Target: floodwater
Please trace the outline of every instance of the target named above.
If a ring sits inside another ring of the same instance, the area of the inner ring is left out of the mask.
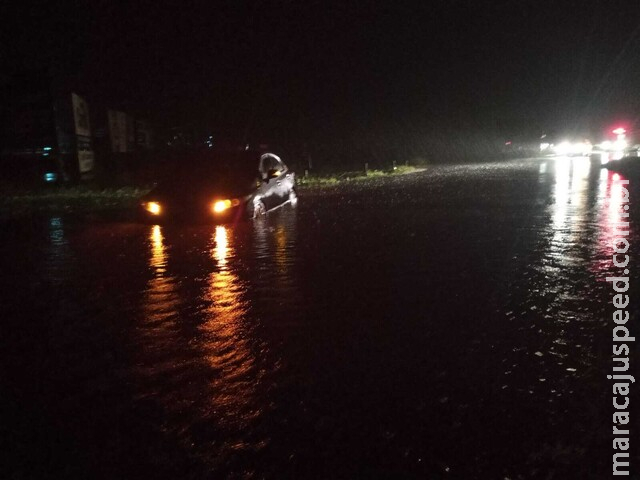
[[[1,370],[0,478],[183,479],[217,478],[322,479],[597,479],[611,475],[612,437],[611,371],[612,289],[605,277],[622,274],[611,262],[614,225],[621,219],[624,176],[591,165],[587,159],[546,159],[436,167],[417,174],[301,191],[297,208],[284,207],[261,221],[235,225],[149,225],[98,216],[46,216],[6,223],[0,232]],[[631,254],[632,300],[638,291],[640,238],[635,183],[631,179]],[[636,427],[631,465],[638,473],[640,430]],[[640,377],[638,348],[633,349],[630,368]],[[640,335],[636,313],[631,327]]]

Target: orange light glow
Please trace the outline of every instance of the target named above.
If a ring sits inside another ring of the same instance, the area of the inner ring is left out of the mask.
[[[240,202],[236,199],[230,200],[229,198],[224,200],[220,200],[213,203],[212,209],[214,213],[221,213],[227,210],[232,207],[238,206]]]
[[[154,215],[158,215],[160,214],[162,209],[161,208],[160,204],[156,202],[149,202],[147,203],[146,203],[145,207],[147,211]]]
[[[219,200],[221,201],[216,201],[213,206],[213,211],[216,213],[220,213],[226,210],[231,207],[231,201],[229,200]]]

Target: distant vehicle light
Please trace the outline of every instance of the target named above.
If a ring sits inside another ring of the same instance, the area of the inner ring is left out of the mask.
[[[230,208],[238,206],[240,202],[236,199],[227,199],[221,200],[214,202],[212,209],[214,213],[222,213]]]
[[[52,150],[52,147],[44,147],[43,149],[44,151],[48,151]]]
[[[625,156],[624,155],[625,150],[628,146],[628,142],[623,137],[619,137],[618,139],[614,141],[606,140],[599,144],[599,149],[608,154],[608,160],[618,160]]]
[[[589,141],[575,142],[564,141],[559,144],[552,146],[554,153],[561,155],[588,155],[592,150],[592,146]]]
[[[48,172],[44,174],[44,178],[45,182],[50,182],[48,183],[55,182],[57,179],[57,174],[53,172]]]
[[[626,140],[622,139],[615,141],[613,146],[615,150],[620,151],[624,150],[628,146],[628,142]]]
[[[564,141],[560,143],[556,145],[555,145],[553,149],[556,154],[563,155],[567,155],[571,153],[572,149],[572,145],[569,141]]]
[[[160,214],[162,210],[160,204],[156,202],[150,202],[146,203],[145,207],[147,211],[154,215],[158,215]]]

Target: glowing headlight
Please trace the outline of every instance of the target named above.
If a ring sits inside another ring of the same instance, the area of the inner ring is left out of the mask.
[[[238,206],[240,202],[236,199],[230,200],[229,198],[224,200],[219,200],[213,203],[212,207],[213,213],[221,213],[227,210],[232,207]]]
[[[586,155],[590,153],[592,149],[592,147],[590,143],[586,141],[584,142],[574,142],[564,141],[559,144],[552,146],[554,152],[559,155]]]
[[[160,214],[162,209],[161,208],[160,204],[156,202],[147,202],[145,205],[145,209],[149,212],[154,215],[158,215]]]
[[[571,149],[571,145],[569,142],[565,141],[554,146],[553,149],[555,153],[561,155],[565,155],[569,153]]]

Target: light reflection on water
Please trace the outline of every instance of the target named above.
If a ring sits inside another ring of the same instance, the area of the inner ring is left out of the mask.
[[[259,435],[249,433],[269,405],[267,392],[281,366],[277,359],[272,360],[270,343],[256,330],[262,328],[261,322],[277,317],[279,309],[289,305],[277,300],[284,297],[299,298],[290,294],[295,282],[291,277],[292,250],[295,224],[290,218],[295,213],[282,211],[278,216],[270,216],[269,221],[236,226],[187,227],[175,230],[156,225],[151,227],[148,234],[150,276],[142,300],[140,322],[134,342],[142,347],[138,357],[140,382],[145,388],[139,392],[139,398],[151,399],[173,414],[173,427],[187,443],[191,445],[194,425],[210,422],[216,428],[207,428],[203,444],[214,440],[223,431],[226,437],[210,455],[223,455],[240,450],[262,448],[267,440]],[[269,299],[255,299],[264,292],[270,292]]]
[[[245,425],[261,411],[254,399],[257,385],[260,381],[260,368],[254,352],[256,346],[245,317],[250,304],[245,300],[247,286],[233,270],[229,263],[235,256],[231,228],[224,226],[216,226],[211,241],[212,247],[212,256],[218,268],[208,275],[208,284],[203,293],[206,307],[202,310],[203,320],[201,327],[202,335],[199,342],[203,357],[215,374],[211,379],[211,405],[218,423]]]
[[[576,260],[574,256],[566,252],[573,247],[583,231],[587,220],[586,216],[588,193],[588,180],[590,169],[590,159],[582,158],[569,159],[559,158],[555,164],[555,182],[553,190],[553,202],[550,207],[552,219],[551,228],[553,233],[548,254],[549,258],[556,260],[561,265]]]
[[[167,255],[164,237],[161,225],[155,225],[151,227],[148,241],[150,248],[149,266],[153,277],[149,280],[143,301],[143,309],[145,316],[145,321],[151,323],[163,322],[166,320],[173,320],[178,302],[178,298],[175,288],[175,278],[167,273]]]
[[[624,177],[617,173],[603,169],[603,176],[601,181],[603,202],[599,217],[600,233],[598,245],[600,254],[604,257],[601,265],[603,269],[607,270],[607,263],[610,267],[614,247],[613,243],[615,238],[621,237],[620,232],[628,231],[632,234],[631,223],[624,225],[620,224],[629,222],[628,217],[628,205],[626,210],[622,207],[629,202],[627,187]]]
[[[520,318],[518,326],[521,344],[514,345],[511,355],[505,358],[505,388],[514,388],[525,393],[532,393],[553,403],[557,398],[573,394],[577,380],[585,381],[582,376],[604,367],[598,363],[596,344],[602,336],[601,326],[602,312],[606,307],[603,297],[601,280],[614,271],[611,260],[614,225],[620,221],[621,203],[623,191],[619,182],[620,176],[593,164],[587,158],[558,158],[544,162],[552,167],[553,175],[547,175],[549,169],[540,167],[538,176],[540,204],[548,203],[547,215],[532,219],[534,231],[539,232],[536,250],[529,263],[521,267],[521,274],[527,281],[514,283],[514,288],[508,293],[511,303],[506,306],[509,315]]]
[[[68,278],[70,274],[70,267],[73,261],[73,253],[70,247],[65,231],[64,220],[59,216],[49,218],[48,231],[49,239],[44,271],[45,277],[50,281],[52,285],[62,285]]]
[[[270,316],[281,314],[291,318],[291,307],[298,309],[302,301],[299,286],[293,273],[298,259],[297,242],[297,218],[294,211],[282,210],[274,223],[253,222],[253,255],[259,274],[259,280],[253,286],[265,296],[259,300],[267,300],[270,307],[268,312]]]
[[[157,276],[162,276],[166,270],[166,254],[164,244],[164,239],[160,225],[154,225],[152,228],[150,237],[151,251],[150,267],[153,269]]]

